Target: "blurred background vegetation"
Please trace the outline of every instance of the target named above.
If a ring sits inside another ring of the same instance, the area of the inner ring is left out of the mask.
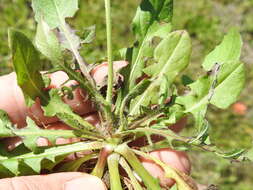
[[[253,80],[253,0],[175,0],[173,25],[174,29],[186,29],[190,34],[193,40],[193,49],[191,65],[186,71],[193,79],[202,73],[200,65],[205,55],[211,50],[221,41],[223,36],[231,27],[235,27],[239,29],[242,35],[244,43],[242,59],[245,63],[246,67],[247,82],[245,88],[239,100],[243,109],[239,114],[237,105],[225,111],[211,107],[208,116],[211,122],[212,128],[211,136],[213,141],[225,149],[249,147],[252,142],[253,134],[253,108],[252,110]],[[253,184],[253,165],[248,163],[243,164],[234,162],[233,163],[208,153],[203,153],[196,150],[189,153],[193,162],[192,176],[200,183],[205,184],[216,184],[223,190],[252,190]],[[0,0],[0,75],[11,72],[12,70],[8,46],[7,33],[8,27],[14,27],[20,29],[32,38],[35,32],[35,26],[29,0]],[[70,20],[75,29],[80,32],[92,25],[96,25],[96,40],[91,44],[85,46],[80,53],[91,63],[101,61],[105,56],[105,33],[104,10],[103,1],[99,0],[82,0],[80,4],[80,10],[75,18]],[[125,1],[113,0],[113,44],[115,53],[120,48],[128,46],[134,41],[130,31],[130,24],[139,0],[127,0]]]

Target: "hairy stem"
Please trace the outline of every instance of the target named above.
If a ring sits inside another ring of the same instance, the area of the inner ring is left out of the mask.
[[[106,99],[111,105],[112,103],[112,98],[113,80],[113,76],[114,74],[113,69],[112,52],[112,41],[111,37],[112,33],[111,21],[111,9],[110,0],[105,0],[105,4],[106,20],[106,24],[107,42],[107,47],[108,65],[108,77],[107,92]]]
[[[113,190],[123,190],[122,187],[120,178],[119,169],[119,163],[120,155],[116,153],[114,153],[110,155],[107,160],[108,164],[109,171],[110,177],[110,189]]]

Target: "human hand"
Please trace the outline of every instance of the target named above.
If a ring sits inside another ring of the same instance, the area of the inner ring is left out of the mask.
[[[62,123],[55,117],[51,118],[45,117],[38,101],[30,108],[26,107],[21,89],[17,86],[15,73],[0,77],[0,87],[5,90],[0,95],[0,109],[5,110],[8,114],[13,123],[17,124],[20,128],[25,126],[25,118],[28,116],[35,120],[38,125],[42,127],[45,126],[49,129],[71,129],[70,127]],[[51,174],[49,175],[34,176],[10,178],[0,180],[0,187],[6,189],[17,190],[17,186],[19,190],[43,190],[48,189],[59,190],[68,187],[64,184],[71,184],[71,182],[76,185],[74,189],[97,189],[99,190],[106,189],[101,180],[91,175],[80,173],[70,173]],[[99,120],[92,103],[87,98],[86,93],[79,88],[77,88],[73,93],[75,97],[71,100],[64,98],[64,101],[76,112],[94,125],[99,125]],[[154,156],[173,167],[187,174],[190,172],[190,161],[185,153],[168,149],[161,149],[150,153]],[[154,163],[152,161],[140,158],[144,166],[154,177],[158,177],[161,181],[161,186],[171,186],[175,183],[170,179],[165,178],[162,169]],[[64,72],[55,72],[57,73],[50,74],[51,82],[50,88],[59,88],[68,78]],[[105,64],[99,66],[93,70],[92,74],[96,83],[100,83],[105,77],[107,72],[107,68]],[[14,138],[5,139],[6,146],[10,150],[17,146],[20,142],[20,139]],[[79,139],[63,139],[59,138],[56,143],[59,144],[64,144],[73,142]],[[46,139],[41,138],[37,142],[38,146],[46,146],[50,144]],[[185,119],[171,128],[178,132],[180,128],[184,125]],[[121,62],[116,62],[116,68],[120,68],[126,65],[128,63],[120,61]],[[76,84],[76,81],[69,81],[66,85]],[[140,142],[136,142],[135,145],[140,146]]]

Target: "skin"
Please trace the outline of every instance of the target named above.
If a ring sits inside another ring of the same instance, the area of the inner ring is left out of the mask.
[[[0,189],[11,190],[76,190],[80,189],[106,190],[106,188],[102,181],[97,177],[82,173],[74,172],[66,172],[64,173],[60,173],[47,175],[27,176],[16,177],[12,178],[0,179]],[[38,125],[43,128],[71,130],[71,128],[59,121],[56,117],[50,118],[43,115],[39,100],[30,108],[26,107],[23,95],[21,89],[18,87],[15,73],[11,73],[11,74],[0,77],[0,86],[3,90],[0,94],[0,109],[5,110],[8,114],[12,122],[22,129],[26,124],[24,119],[28,116],[35,120]],[[64,98],[65,103],[69,104],[73,111],[77,113],[94,125],[98,125],[99,123],[98,117],[92,104],[88,99],[86,93],[79,88],[74,90],[74,99],[71,100]],[[185,173],[189,174],[190,170],[190,161],[185,153],[169,149],[161,149],[150,153],[171,166]],[[162,186],[170,186],[175,183],[170,179],[165,179],[162,170],[156,164],[149,160],[140,157],[140,159],[146,169],[155,177],[159,178]],[[59,88],[68,78],[67,74],[60,71],[49,75],[51,82],[49,88]],[[96,83],[99,84],[105,79],[107,71],[107,64],[103,63],[102,65],[95,68],[91,73]],[[3,140],[7,149],[12,150],[21,142],[19,138],[8,138]],[[65,139],[59,138],[56,144],[64,144],[78,141],[78,139]],[[114,63],[115,71],[127,65],[127,62],[122,61],[118,61]],[[51,144],[47,139],[41,138],[37,142],[38,146],[46,146]],[[183,121],[177,126],[173,126],[176,132],[180,131],[185,121]],[[70,81],[64,85],[68,86],[78,84],[74,81]],[[138,142],[133,145],[138,147]]]

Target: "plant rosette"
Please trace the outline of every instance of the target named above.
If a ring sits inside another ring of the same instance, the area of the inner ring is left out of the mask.
[[[80,38],[72,28],[66,23],[66,18],[73,17],[78,9],[78,0],[32,0],[32,6],[37,24],[37,31],[33,42],[22,33],[14,29],[9,29],[9,39],[12,55],[12,59],[16,75],[10,74],[8,80],[16,80],[19,87],[16,86],[18,97],[25,99],[22,105],[17,108],[2,107],[0,122],[0,137],[5,138],[9,137],[18,139],[16,146],[10,147],[11,151],[1,151],[0,156],[0,173],[3,177],[34,174],[43,171],[53,172],[62,171],[82,171],[93,174],[104,180],[111,190],[129,189],[140,190],[157,190],[171,187],[180,190],[193,190],[198,189],[189,175],[190,169],[190,163],[186,154],[178,150],[190,150],[196,148],[213,153],[226,159],[241,161],[252,160],[252,149],[248,150],[243,149],[226,152],[222,151],[211,142],[209,137],[210,125],[207,120],[206,113],[210,104],[221,109],[226,109],[236,101],[243,88],[245,80],[245,72],[244,65],[240,60],[242,42],[239,32],[235,29],[231,29],[220,44],[206,56],[202,65],[205,74],[193,80],[188,76],[182,74],[189,64],[192,50],[190,35],[184,30],[172,31],[173,0],[143,0],[137,10],[131,25],[136,42],[130,47],[119,50],[123,62],[113,62],[112,44],[111,40],[112,32],[111,9],[110,0],[105,0],[105,10],[107,45],[107,55],[106,62],[98,65],[88,64],[79,52],[83,43],[92,42],[95,26],[84,38]],[[183,136],[178,133],[185,124],[188,116],[192,116],[196,133]],[[43,64],[40,60],[42,56],[51,62],[52,68],[49,72],[42,72]],[[61,130],[54,130],[47,121],[57,121],[61,126]],[[19,108],[23,109],[22,116],[27,119],[21,121],[15,115]],[[84,118],[80,116],[89,112],[94,114],[88,118]],[[71,155],[80,155],[75,159],[69,159]],[[182,93],[182,85],[186,90]],[[144,141],[141,147],[139,141]],[[39,128],[42,124],[45,128]]]

